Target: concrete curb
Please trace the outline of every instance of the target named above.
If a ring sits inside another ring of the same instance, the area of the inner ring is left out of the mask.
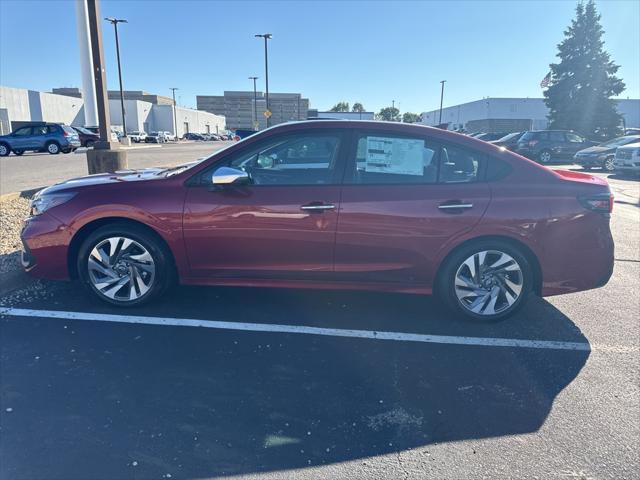
[[[16,192],[12,192],[0,194],[0,203],[13,200],[20,198],[28,198],[32,196],[39,191],[47,187],[41,186],[43,187],[34,188],[22,191]]]

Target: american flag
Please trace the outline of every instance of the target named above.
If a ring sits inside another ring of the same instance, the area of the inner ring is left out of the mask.
[[[551,72],[549,72],[543,79],[540,83],[540,87],[543,88],[547,88],[551,82]]]

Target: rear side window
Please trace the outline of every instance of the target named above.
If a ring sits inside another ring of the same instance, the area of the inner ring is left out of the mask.
[[[43,126],[34,126],[33,129],[33,135],[45,135],[49,133],[49,127],[45,125],[41,125]]]
[[[565,140],[565,136],[563,132],[549,132],[549,138],[551,141],[560,142],[564,142]]]
[[[356,160],[351,163],[354,167],[344,182],[348,184],[424,184],[435,183],[437,179],[437,158],[438,146],[423,138],[371,133],[367,134],[362,133],[357,136]]]
[[[477,152],[450,145],[443,145],[440,154],[440,170],[438,179],[439,183],[468,183],[477,181],[481,163],[480,159],[483,155]]]

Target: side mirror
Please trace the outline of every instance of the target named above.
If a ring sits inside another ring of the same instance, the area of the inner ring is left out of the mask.
[[[250,183],[250,179],[248,173],[244,171],[228,167],[220,167],[213,173],[212,178],[212,184],[216,185],[231,184],[246,184]]]

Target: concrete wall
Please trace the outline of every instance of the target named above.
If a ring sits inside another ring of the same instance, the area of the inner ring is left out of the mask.
[[[467,122],[474,120],[497,119],[529,120],[533,129],[545,129],[548,123],[547,118],[548,110],[542,98],[488,98],[454,106],[443,108],[442,115],[442,123],[449,123],[449,129],[454,129],[466,126]],[[640,126],[640,99],[620,99],[618,103],[618,111],[622,114],[627,127]],[[439,121],[439,109],[422,113],[423,123],[429,125],[437,125]]]
[[[0,86],[0,109],[3,121],[0,121],[0,129],[5,129],[7,122],[20,121],[46,121],[78,126],[84,126],[84,110],[82,98]],[[143,100],[125,100],[125,119],[128,131],[167,131],[174,133],[173,105],[154,104]],[[186,133],[185,121],[190,132],[206,133],[208,125],[210,133],[225,132],[225,117],[198,110],[177,107],[177,133],[180,138]],[[109,99],[110,120],[111,126],[122,132],[122,117],[120,99]]]
[[[82,99],[43,92],[0,86],[0,109],[6,109],[9,122],[20,121],[45,121],[80,126],[84,125],[84,111]]]

